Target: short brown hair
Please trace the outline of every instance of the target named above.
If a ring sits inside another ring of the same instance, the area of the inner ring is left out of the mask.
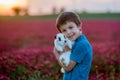
[[[61,26],[65,24],[70,21],[74,22],[77,26],[80,26],[81,22],[79,16],[73,12],[63,12],[57,17],[56,21],[56,25],[58,30],[60,31],[59,27],[60,29],[60,25]]]

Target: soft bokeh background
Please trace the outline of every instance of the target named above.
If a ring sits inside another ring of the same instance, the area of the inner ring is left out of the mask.
[[[63,10],[70,11],[68,10],[76,11],[82,13],[82,12],[95,13],[106,13],[104,12],[119,13],[120,11],[120,0],[0,0],[0,15],[15,15],[15,10],[14,12],[13,8],[19,8],[20,10],[20,15],[25,15],[23,14],[28,13],[30,15],[38,15],[51,14],[55,11],[57,13],[61,11],[59,10],[65,9]]]
[[[55,34],[59,32],[58,31],[55,25],[56,19],[59,13],[63,11],[75,11],[80,17],[82,22],[83,32],[86,36],[90,42],[93,48],[93,61],[89,77],[89,80],[120,80],[120,0],[0,0],[0,80],[62,80],[63,75],[60,71],[61,68],[53,55],[54,39]]]

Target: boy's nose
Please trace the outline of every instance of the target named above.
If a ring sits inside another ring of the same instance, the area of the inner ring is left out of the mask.
[[[72,32],[69,30],[67,30],[67,34],[70,34]]]

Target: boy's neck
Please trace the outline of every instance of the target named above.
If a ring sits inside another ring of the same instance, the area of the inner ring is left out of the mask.
[[[80,36],[83,34],[81,30],[80,32],[80,33],[79,37]]]

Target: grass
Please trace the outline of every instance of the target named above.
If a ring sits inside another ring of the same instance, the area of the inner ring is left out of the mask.
[[[85,13],[81,13],[83,14],[79,14],[80,17],[84,19],[97,19],[95,18],[100,19],[120,19],[120,13],[89,13],[91,14]]]
[[[0,16],[0,20],[43,20],[56,19],[58,15],[56,14],[52,14],[50,15],[35,16],[27,16],[29,15],[21,16]],[[85,13],[78,13],[82,20],[83,19],[120,19],[120,13],[87,13],[83,12]]]

